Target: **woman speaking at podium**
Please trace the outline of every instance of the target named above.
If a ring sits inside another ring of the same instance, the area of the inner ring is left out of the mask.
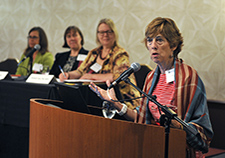
[[[158,17],[148,24],[145,33],[144,43],[149,51],[151,59],[158,65],[146,78],[143,90],[146,94],[156,96],[156,100],[161,104],[171,108],[177,115],[177,117],[184,121],[198,133],[198,137],[195,137],[186,131],[187,135],[187,142],[186,157],[203,157],[202,153],[206,153],[208,150],[209,144],[213,136],[213,132],[208,112],[206,95],[204,86],[202,81],[198,75],[195,69],[185,64],[183,60],[178,57],[183,45],[183,38],[178,28],[172,19]],[[112,104],[117,110],[120,115],[124,115],[128,119],[141,123],[160,125],[160,118],[163,113],[154,103],[145,98],[143,98],[139,107],[135,110],[128,109],[126,105],[119,102],[113,102],[117,99],[114,90],[108,89],[109,93],[92,83],[91,83],[89,87],[99,95],[102,98],[112,103]],[[173,127],[183,129],[182,124],[172,119],[171,126]],[[110,86],[110,81],[105,82]]]

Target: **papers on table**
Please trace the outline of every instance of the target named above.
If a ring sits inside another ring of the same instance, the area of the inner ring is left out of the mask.
[[[102,83],[104,82],[99,80],[95,80],[81,79],[67,79],[69,80],[64,80],[64,82],[71,83],[86,83],[95,82]]]

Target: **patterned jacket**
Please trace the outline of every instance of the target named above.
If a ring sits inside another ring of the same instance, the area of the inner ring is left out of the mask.
[[[103,64],[101,69],[98,73],[102,74],[111,73],[113,74],[113,80],[117,79],[123,71],[124,71],[130,66],[128,53],[123,48],[116,46],[110,51],[110,52],[106,58],[106,59]],[[77,70],[83,75],[83,74],[88,73],[95,73],[94,71],[89,68],[96,62],[98,55],[100,55],[102,48],[101,46],[90,51],[85,59]],[[118,85],[120,93],[121,93],[122,99],[130,99],[134,97],[139,97],[140,95],[138,91],[130,85],[123,81],[118,84]],[[133,100],[125,101],[126,105],[130,108],[133,109],[140,105],[140,102],[138,98],[137,100]],[[129,78],[132,83],[136,84],[136,81],[134,75],[131,75]]]

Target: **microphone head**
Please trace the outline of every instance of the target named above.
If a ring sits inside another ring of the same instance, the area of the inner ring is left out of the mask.
[[[38,44],[36,44],[34,47],[34,49],[38,50],[42,47]]]
[[[133,63],[132,62],[131,67],[134,71],[135,72],[139,71],[141,67],[139,63]]]

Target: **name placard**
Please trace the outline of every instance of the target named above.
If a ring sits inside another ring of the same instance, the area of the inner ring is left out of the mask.
[[[31,83],[46,84],[48,84],[53,80],[54,76],[55,75],[51,75],[37,74],[32,74],[27,78],[26,82]]]
[[[8,74],[8,71],[0,71],[0,80],[1,80],[5,79]]]

